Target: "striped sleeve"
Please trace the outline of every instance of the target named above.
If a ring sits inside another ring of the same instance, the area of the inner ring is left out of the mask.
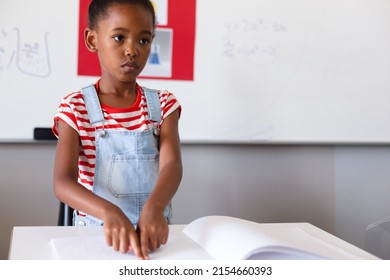
[[[165,90],[166,91],[160,91],[159,94],[159,99],[160,97],[162,120],[163,120],[175,111],[178,110],[179,116],[180,117],[182,108],[174,94],[171,93]]]
[[[63,121],[74,129],[79,133],[80,129],[78,123],[79,120],[84,118],[84,114],[86,111],[84,103],[82,99],[82,96],[80,92],[74,92],[61,100],[57,113],[54,117],[54,123],[52,129],[54,134],[58,137],[57,124],[59,120]]]

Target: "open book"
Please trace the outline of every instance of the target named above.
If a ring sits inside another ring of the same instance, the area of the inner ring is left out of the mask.
[[[377,259],[376,257],[308,223],[267,223],[263,224],[226,216],[207,216],[195,220],[186,226],[175,225],[170,227],[170,234],[167,244],[149,255],[153,259],[200,259],[204,260],[209,259],[231,260],[248,259],[306,259]],[[105,244],[102,232],[98,235],[90,236],[64,237],[52,238],[51,244],[58,259],[136,259],[132,253],[122,254],[113,250]]]
[[[184,228],[183,232],[206,251],[215,259],[315,259],[361,259],[373,257],[365,254],[361,255],[361,250],[345,242],[324,231],[309,224],[301,223],[262,224],[236,218],[224,216],[208,216],[195,220]],[[353,249],[357,249],[355,253]]]

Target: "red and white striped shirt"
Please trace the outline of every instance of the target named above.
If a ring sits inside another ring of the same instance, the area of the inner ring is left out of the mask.
[[[77,131],[80,137],[81,146],[79,154],[79,160],[78,164],[79,170],[79,182],[89,190],[93,190],[93,180],[94,176],[96,152],[95,143],[95,129],[101,128],[101,126],[94,127],[90,124],[88,115],[81,91],[77,91],[70,94],[61,100],[58,110],[58,112],[54,118],[53,132],[58,137],[58,133],[56,125],[58,120],[63,121]],[[146,98],[143,93],[140,86],[137,83],[137,97],[135,103],[129,108],[113,108],[101,104],[102,109],[105,120],[104,129],[116,129],[124,131],[128,130],[137,131],[144,131],[152,128],[152,124],[147,117],[148,115]],[[161,107],[162,121],[173,112],[178,109],[180,116],[181,107],[176,98],[173,94],[167,91],[158,91]],[[97,89],[98,82],[94,85]]]

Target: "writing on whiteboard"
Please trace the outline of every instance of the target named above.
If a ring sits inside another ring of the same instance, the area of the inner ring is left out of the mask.
[[[234,22],[230,21],[225,23],[222,38],[224,56],[228,58],[233,59],[242,57],[248,59],[251,63],[260,64],[268,64],[273,62],[280,56],[281,46],[280,44],[281,36],[285,36],[288,30],[284,24],[274,20],[268,21],[261,19],[250,20],[245,19]]]
[[[48,77],[51,73],[51,67],[49,49],[49,44],[48,40],[49,32],[42,33],[42,38],[38,39],[26,39],[24,35],[18,27],[13,29],[9,30],[2,29],[0,35],[0,75],[11,69],[12,66],[16,66],[19,71],[24,74],[36,77]]]

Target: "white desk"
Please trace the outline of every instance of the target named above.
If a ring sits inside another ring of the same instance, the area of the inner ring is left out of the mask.
[[[52,243],[53,239],[72,240],[87,240],[85,237],[98,238],[103,238],[102,227],[14,227],[11,240],[9,255],[9,259],[14,260],[29,260],[38,259],[43,260],[58,259]],[[195,242],[182,232],[184,225],[171,225],[169,239],[167,244],[155,252],[151,254],[151,259],[189,260],[187,259],[200,260],[205,260],[213,258],[207,253]],[[343,256],[335,259],[379,259],[367,252],[328,233],[308,223],[283,223],[281,224],[263,224],[267,227],[275,231],[285,231],[294,228],[299,228],[310,234],[324,243],[325,247],[330,243],[330,250],[339,251],[343,250]],[[102,242],[97,247],[102,246],[101,250],[109,250],[110,254],[116,254],[113,259],[135,259],[134,255],[123,255],[110,248]],[[81,255],[76,252],[73,259],[84,259],[86,256]],[[113,255],[105,257],[112,259]],[[97,246],[89,246],[88,249]]]
[[[71,242],[74,237],[76,242],[81,242],[85,238],[77,240],[78,237],[84,237],[97,238],[102,238],[102,241],[96,250],[100,250],[97,255],[102,255],[102,250],[104,255],[111,259],[136,259],[133,255],[129,254],[124,255],[107,246],[104,241],[102,227],[98,226],[91,226],[85,227],[79,226],[49,227],[14,227],[11,240],[9,255],[9,260],[35,260],[33,259],[43,260],[58,259],[52,244],[53,239],[68,237]],[[206,253],[195,243],[182,232],[184,225],[170,225],[170,231],[168,244],[151,254],[151,259],[211,259],[211,256]],[[90,259],[90,255],[78,254],[76,251],[74,259]]]

